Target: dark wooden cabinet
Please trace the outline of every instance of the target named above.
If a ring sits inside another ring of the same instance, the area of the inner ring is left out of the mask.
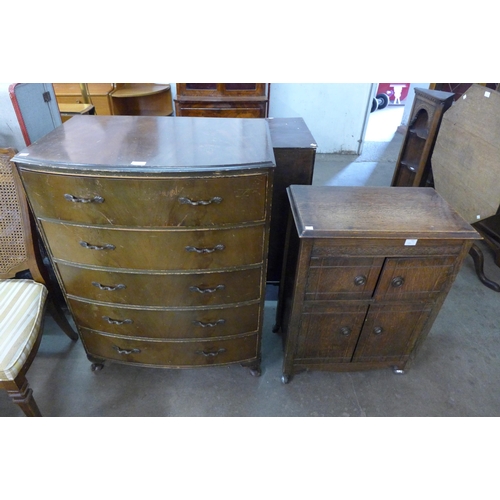
[[[431,165],[431,159],[439,128],[444,112],[452,105],[454,94],[449,92],[416,88],[415,97],[410,115],[408,128],[397,161],[391,185],[402,187],[433,187],[433,181]]]
[[[146,116],[76,116],[15,157],[26,192],[87,354],[95,369],[101,368],[105,360],[141,365],[180,368],[239,363],[249,367],[253,374],[260,374],[260,354],[274,158],[267,123],[263,120],[156,117]]]
[[[390,367],[399,372],[403,371],[430,329],[473,241],[480,238],[477,232],[456,213],[432,188],[403,188],[292,186],[288,190],[290,213],[286,243],[286,254],[278,301],[276,329],[282,332],[284,344],[283,382],[287,383],[291,375],[305,369],[346,371]]]
[[[273,196],[267,278],[268,283],[278,283],[281,277],[288,208],[288,198],[286,192],[286,188],[293,184],[300,185],[308,185],[312,184],[317,145],[315,140],[303,119],[299,117],[293,118],[269,118],[268,121],[275,158],[276,166],[274,178]]]
[[[265,83],[177,83],[176,88],[175,111],[177,116],[229,117],[250,118],[266,118],[268,111],[268,97]]]

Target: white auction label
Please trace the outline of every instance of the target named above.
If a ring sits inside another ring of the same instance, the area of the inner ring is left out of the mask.
[[[419,239],[406,239],[404,245],[407,246],[415,246],[417,244],[418,240]]]

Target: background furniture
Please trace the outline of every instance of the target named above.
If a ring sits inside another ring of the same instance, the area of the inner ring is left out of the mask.
[[[54,83],[53,85],[58,104],[93,104],[95,108],[95,113],[99,115],[113,115],[110,94],[113,89],[113,83],[88,83],[84,84],[76,83]]]
[[[276,331],[281,330],[284,340],[283,382],[287,383],[294,373],[308,368],[343,371],[391,367],[397,372],[402,371],[428,333],[473,241],[481,237],[432,188],[398,188],[291,186],[288,190],[291,214],[287,231],[286,254],[277,310]]]
[[[453,102],[454,93],[416,88],[414,101],[409,119],[409,123],[396,165],[391,185],[402,187],[433,187],[431,162],[432,153],[443,115]]]
[[[460,215],[477,229],[497,255],[496,260],[497,264],[500,248],[500,216],[498,212],[500,204],[500,189],[499,185],[500,171],[500,147],[499,143],[500,131],[500,93],[479,84],[473,84],[447,112],[443,118],[432,157],[432,165],[436,189],[457,211]],[[478,277],[486,286],[496,291],[500,291],[500,285],[488,279],[483,272],[483,253],[475,244],[471,249]]]
[[[249,118],[266,118],[268,111],[268,95],[266,95],[266,84],[262,83],[177,83],[176,88],[177,95],[175,101],[176,116],[230,117]]]
[[[170,116],[173,112],[171,90],[170,85],[166,84],[140,83],[117,83],[110,94],[112,109],[112,114],[119,115],[138,115],[161,116]]]
[[[91,104],[65,104],[61,103],[58,105],[60,113],[62,122],[66,121],[77,114],[86,114],[91,115],[95,114],[95,107]]]
[[[29,156],[19,153],[15,158],[27,193],[89,358],[98,370],[107,359],[133,364],[176,368],[241,363],[257,376],[260,372],[260,351],[274,160],[268,126],[264,120],[148,117],[140,116],[76,116],[27,149]]]
[[[42,137],[60,125],[62,122],[55,95],[53,86],[49,83],[18,83],[10,85],[9,90],[10,97],[21,129],[25,144],[28,145]]]
[[[267,282],[278,284],[281,278],[283,258],[283,251],[286,232],[288,205],[288,199],[285,188],[293,184],[312,184],[317,145],[315,140],[302,118],[269,118],[268,121],[274,153],[276,165],[273,188],[273,197],[270,234],[269,239]]]

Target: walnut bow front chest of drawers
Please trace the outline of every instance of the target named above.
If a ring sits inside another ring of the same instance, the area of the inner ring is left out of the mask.
[[[431,188],[319,187],[321,186],[295,186],[287,188],[291,210],[287,231],[286,253],[278,303],[276,330],[282,330],[284,345],[283,382],[287,383],[291,375],[305,369],[315,369],[345,371],[390,367],[401,373],[429,331],[473,241],[480,235],[465,221]]]
[[[128,116],[76,116],[16,156],[15,161],[57,276],[93,369],[101,368],[105,360],[148,366],[180,368],[239,363],[250,368],[253,374],[260,374],[260,352],[274,158],[265,120]]]

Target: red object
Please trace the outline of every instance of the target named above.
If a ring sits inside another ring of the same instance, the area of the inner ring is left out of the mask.
[[[408,94],[410,83],[379,83],[378,85],[377,94],[384,94],[388,95],[391,104],[393,105],[395,96],[394,95],[394,85],[404,85],[401,92],[400,101],[402,102],[407,98]]]

